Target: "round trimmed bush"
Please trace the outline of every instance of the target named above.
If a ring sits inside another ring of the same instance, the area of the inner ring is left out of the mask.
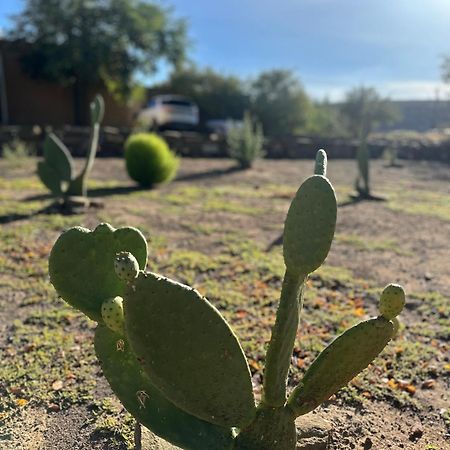
[[[165,140],[153,133],[138,133],[130,136],[125,143],[125,157],[127,170],[130,177],[142,186],[149,187],[157,183],[165,182],[170,180],[175,176],[179,163],[178,159],[168,146]]]

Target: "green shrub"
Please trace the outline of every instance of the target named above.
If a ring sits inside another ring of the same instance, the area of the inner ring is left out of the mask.
[[[14,138],[13,140],[3,145],[2,151],[2,155],[4,159],[8,161],[12,165],[19,166],[29,157],[35,155],[35,150],[33,146],[18,138]]]
[[[165,140],[153,133],[137,133],[129,137],[125,143],[125,155],[127,171],[130,177],[142,186],[149,187],[157,183],[161,183],[171,180],[175,175],[179,164],[179,160],[169,148]]]
[[[264,137],[261,125],[259,124],[254,125],[251,117],[249,113],[245,113],[244,117],[243,124],[239,126],[235,126],[230,129],[227,135],[227,141],[230,156],[237,161],[240,167],[244,169],[251,167],[255,159],[256,159],[264,155],[263,149]]]

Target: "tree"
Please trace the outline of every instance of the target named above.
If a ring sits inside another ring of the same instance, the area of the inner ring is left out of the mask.
[[[288,134],[300,131],[306,125],[309,111],[311,110],[311,103],[300,82],[293,72],[289,70],[272,70],[261,73],[251,85],[251,111],[261,124],[266,135],[277,135]]]
[[[83,120],[84,107],[87,103],[86,94],[89,87],[103,84],[113,91],[127,95],[132,87],[132,76],[137,71],[151,73],[156,71],[158,61],[163,59],[178,67],[184,59],[187,42],[186,35],[186,25],[184,21],[173,17],[172,10],[144,0],[26,0],[24,10],[14,18],[14,26],[9,34],[10,38],[23,40],[31,44],[29,51],[23,56],[23,67],[31,76],[58,82],[73,87],[76,122],[80,124]]]
[[[168,82],[154,88],[154,91],[188,96],[198,104],[202,123],[210,119],[242,119],[244,112],[249,106],[249,97],[241,80],[235,76],[223,75],[209,68],[203,69],[199,69],[193,66],[176,71],[172,74]]]
[[[346,120],[348,129],[351,135],[355,138],[365,140],[371,131],[378,125],[392,123],[399,119],[399,113],[389,100],[381,97],[374,88],[361,86],[350,90],[346,95],[345,100],[340,107],[340,112]]]
[[[305,134],[314,136],[325,137],[344,137],[348,136],[348,132],[337,107],[331,104],[326,100],[322,102],[314,102],[308,116],[308,119],[304,129]]]

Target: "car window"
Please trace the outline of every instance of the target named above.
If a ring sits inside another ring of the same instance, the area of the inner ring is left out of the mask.
[[[190,102],[186,100],[172,99],[167,99],[169,100],[164,100],[162,103],[166,105],[181,106],[186,106],[190,107],[194,105]]]

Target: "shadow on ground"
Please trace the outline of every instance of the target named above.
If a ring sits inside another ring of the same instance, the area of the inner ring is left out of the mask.
[[[239,172],[243,170],[238,166],[233,166],[223,169],[214,169],[202,172],[196,173],[189,173],[182,175],[178,176],[174,181],[178,182],[183,181],[189,181],[206,179],[211,178],[219,177],[234,173]]]

